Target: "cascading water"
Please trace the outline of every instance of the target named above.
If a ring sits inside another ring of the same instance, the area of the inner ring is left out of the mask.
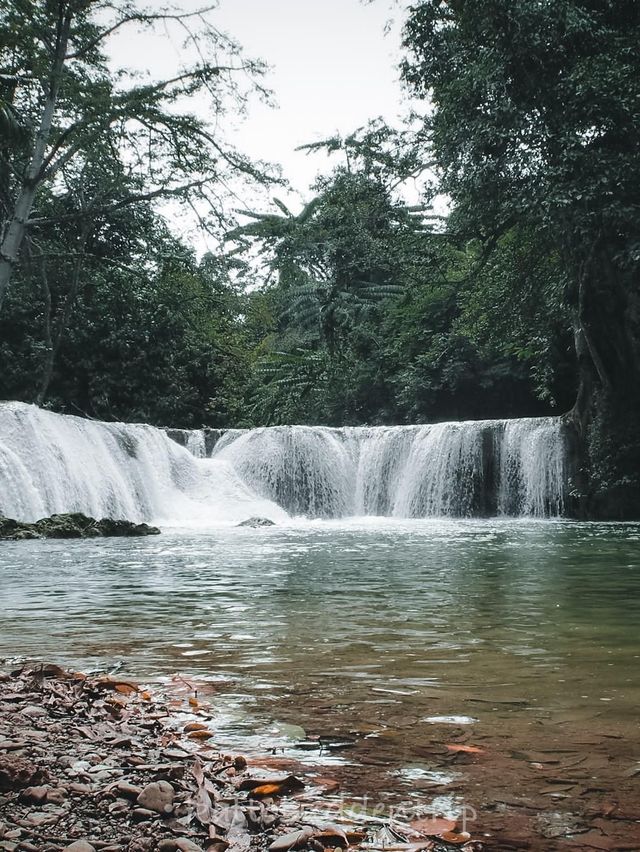
[[[559,515],[563,512],[567,478],[565,429],[558,418],[458,422],[419,426],[330,428],[297,426],[260,428],[252,430],[163,430],[145,425],[95,422],[76,417],[58,415],[21,403],[0,403],[0,514],[30,521],[55,512],[81,511],[91,515],[198,525],[236,522],[253,515],[265,515],[279,522],[289,515],[328,518],[368,515],[414,518],[434,516]]]
[[[241,521],[254,514],[267,515],[279,521],[287,517],[280,507],[255,495],[224,460],[196,459],[194,454],[204,451],[197,432],[189,435],[189,450],[169,438],[165,431],[145,425],[95,422],[72,416],[57,415],[23,403],[2,403],[0,407],[0,514],[29,522],[54,513],[79,511],[94,517],[124,518],[135,521],[201,525]]]
[[[216,443],[211,456],[229,463],[254,491],[286,508],[289,513],[331,518],[355,515],[381,515],[412,518],[436,516],[483,516],[502,515],[557,516],[563,513],[567,478],[565,428],[558,418],[529,418],[514,420],[470,421],[417,426],[332,428],[292,426],[272,427],[244,431],[229,430]]]

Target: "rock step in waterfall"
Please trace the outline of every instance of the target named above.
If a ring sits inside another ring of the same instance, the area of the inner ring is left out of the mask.
[[[26,521],[61,512],[82,512],[97,517],[112,517],[179,525],[233,524],[255,515],[281,521],[290,516],[329,518],[369,515],[414,518],[437,516],[559,516],[564,511],[568,474],[567,429],[559,418],[532,418],[442,423],[432,425],[339,428],[296,426],[267,427],[249,430],[165,430],[141,424],[105,423],[52,413],[30,405],[12,402],[0,404],[0,514]]]

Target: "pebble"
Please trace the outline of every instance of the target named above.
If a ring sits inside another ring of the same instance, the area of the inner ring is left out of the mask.
[[[136,801],[142,792],[142,788],[138,786],[129,783],[125,781],[122,781],[117,784],[115,789],[120,796]]]
[[[64,803],[67,794],[65,788],[56,788],[54,789],[48,789],[46,796],[46,803],[60,804]]]
[[[38,812],[27,813],[26,817],[27,821],[33,825],[37,826],[53,822],[57,819],[55,816],[50,814]]]
[[[35,705],[26,705],[21,711],[22,714],[32,718],[40,718],[45,717],[49,715],[46,709],[42,707]]]
[[[23,802],[38,804],[43,803],[46,799],[50,789],[46,786],[34,786],[32,787],[28,787],[22,790],[19,797]]]
[[[70,791],[79,795],[85,795],[89,794],[93,791],[93,787],[91,785],[73,782],[68,785]]]
[[[142,807],[161,814],[167,814],[171,812],[175,793],[173,786],[168,781],[160,781],[147,784],[137,798],[137,803]]]
[[[63,852],[96,852],[95,847],[87,841],[83,839],[76,841],[65,847],[64,846]]]
[[[204,852],[203,848],[187,838],[182,838],[176,839],[172,838],[168,838],[160,841],[157,848],[158,852]]]
[[[176,849],[180,852],[204,852],[201,846],[198,845],[192,841],[187,838],[182,838],[177,840],[176,845]]]
[[[132,813],[132,816],[135,821],[144,821],[148,820],[153,819],[158,815],[150,810],[143,808],[135,808]]]

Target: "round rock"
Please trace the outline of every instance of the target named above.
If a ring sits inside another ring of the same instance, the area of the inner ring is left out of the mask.
[[[143,808],[153,811],[160,814],[167,814],[172,811],[175,792],[173,786],[167,781],[150,782],[142,791],[137,798],[137,804]]]

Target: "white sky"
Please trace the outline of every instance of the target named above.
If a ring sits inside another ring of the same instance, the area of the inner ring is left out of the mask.
[[[217,20],[220,26],[238,39],[248,55],[262,58],[272,67],[267,79],[279,106],[274,110],[255,103],[244,125],[237,134],[238,145],[252,155],[282,163],[285,175],[297,190],[304,193],[323,165],[322,157],[294,151],[299,145],[329,137],[337,132],[345,135],[380,114],[392,122],[403,110],[403,96],[398,77],[399,35],[397,26],[385,37],[385,25],[390,16],[388,2],[382,0],[369,4],[356,0],[221,0]]]
[[[296,146],[352,131],[381,115],[392,124],[408,109],[409,103],[399,81],[401,0],[265,0],[218,0],[219,6],[206,19],[240,43],[246,56],[263,60],[271,67],[263,83],[274,92],[275,109],[255,99],[249,105],[247,117],[241,122],[226,117],[225,135],[239,149],[252,157],[280,164],[295,193],[293,197],[278,189],[276,193],[295,209],[311,195],[309,188],[318,173],[329,169],[331,164],[323,155],[295,151]],[[154,78],[173,75],[177,64],[188,63],[177,32],[155,36],[127,29],[110,43],[110,53],[117,64],[138,69]],[[187,12],[200,8],[207,0],[175,0],[175,6]],[[206,246],[185,221],[182,232],[203,251]],[[265,200],[245,199],[246,205],[265,208]],[[152,0],[148,5],[159,10],[165,6],[164,0]],[[385,35],[386,26],[395,12],[397,20]]]

